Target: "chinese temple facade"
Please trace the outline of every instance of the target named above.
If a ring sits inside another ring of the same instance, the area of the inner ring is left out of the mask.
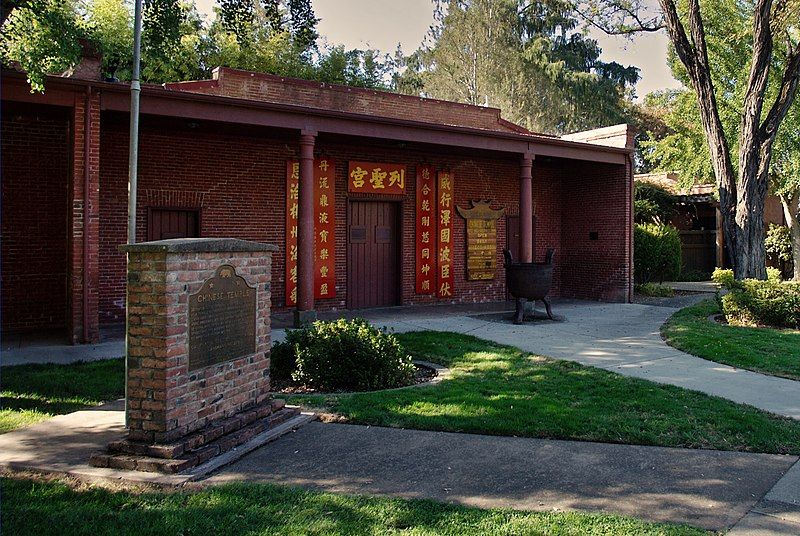
[[[313,318],[315,311],[423,304],[501,301],[507,299],[501,250],[508,247],[519,261],[541,261],[548,247],[556,250],[552,296],[629,302],[632,290],[632,133],[623,125],[560,137],[539,135],[503,120],[496,109],[218,68],[213,79],[143,87],[141,106],[137,241],[187,237],[231,237],[276,244],[280,251],[273,256],[271,296],[274,311],[294,311],[299,320]],[[2,80],[2,331],[61,330],[72,343],[97,342],[101,326],[125,320],[125,256],[118,248],[127,240],[129,85],[96,79],[51,77],[44,94],[31,93],[23,75],[6,71]]]

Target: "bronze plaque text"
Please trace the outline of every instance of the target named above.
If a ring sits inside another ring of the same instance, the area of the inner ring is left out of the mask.
[[[457,207],[459,214],[466,219],[466,237],[467,241],[466,256],[467,280],[494,280],[497,264],[497,238],[496,221],[503,213],[502,209],[498,210],[490,209],[490,201],[472,201],[473,207],[468,209]]]
[[[189,296],[189,316],[188,320],[189,340],[189,371],[194,370],[255,353],[256,345],[255,333],[256,317],[256,289],[249,286],[244,278],[237,275],[233,266],[221,265],[213,276],[205,281],[199,292]]]

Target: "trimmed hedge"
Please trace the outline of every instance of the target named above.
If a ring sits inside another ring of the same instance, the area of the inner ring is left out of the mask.
[[[365,391],[398,387],[414,383],[415,368],[411,360],[395,336],[372,326],[365,319],[355,319],[351,321],[341,319],[329,322],[318,321],[306,327],[287,331],[286,341],[273,345],[271,356],[271,376],[279,380],[291,380],[298,384],[325,391]]]
[[[767,281],[754,279],[736,280],[732,270],[716,269],[711,278],[729,292],[720,298],[722,310],[728,322],[733,325],[750,326],[765,326],[800,328],[800,282],[781,282],[779,270],[769,268]]]
[[[637,283],[648,283],[652,281],[662,282],[666,280],[673,280],[679,277],[681,266],[681,247],[679,231],[671,225],[649,224],[636,224],[634,230],[634,272]]]

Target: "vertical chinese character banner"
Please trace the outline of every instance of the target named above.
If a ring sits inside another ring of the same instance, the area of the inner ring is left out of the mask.
[[[297,301],[297,292],[298,224],[299,202],[299,162],[293,161],[287,161],[286,229],[285,289],[285,299],[286,305],[295,305]]]
[[[333,159],[323,159],[314,160],[314,235],[315,239],[314,252],[314,291],[315,299],[335,297],[335,165]],[[286,266],[285,270],[286,292],[285,300],[287,306],[296,305],[297,301],[298,216],[299,206],[299,161],[287,161],[286,235]]]
[[[425,165],[417,167],[416,182],[416,294],[431,294],[435,293],[436,277],[436,250],[437,238],[436,211],[436,193],[435,172],[433,166]]]
[[[314,161],[314,173],[315,189],[314,193],[315,213],[315,269],[314,286],[316,299],[335,297],[335,177],[334,173],[335,167],[333,160],[324,158]]]
[[[442,298],[452,297],[454,282],[453,259],[453,209],[454,205],[453,192],[453,176],[451,172],[438,171],[437,204],[438,247],[437,262],[437,297]]]

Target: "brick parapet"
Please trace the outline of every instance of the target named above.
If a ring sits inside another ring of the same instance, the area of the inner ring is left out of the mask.
[[[128,273],[129,304],[128,313],[128,401],[129,439],[153,443],[168,443],[267,401],[269,388],[270,306],[271,252],[229,252],[223,257],[216,253],[130,252],[130,261]],[[189,296],[199,291],[203,284],[223,264],[231,265],[250,286],[256,288],[256,353],[196,370],[189,370],[188,351]]]
[[[171,83],[166,84],[166,89],[231,97],[266,102],[296,105],[345,112],[441,124],[462,126],[504,132],[530,133],[525,128],[501,119],[499,109],[414,96],[366,88],[359,88],[284,77],[223,67],[214,70],[215,80],[209,80]]]

